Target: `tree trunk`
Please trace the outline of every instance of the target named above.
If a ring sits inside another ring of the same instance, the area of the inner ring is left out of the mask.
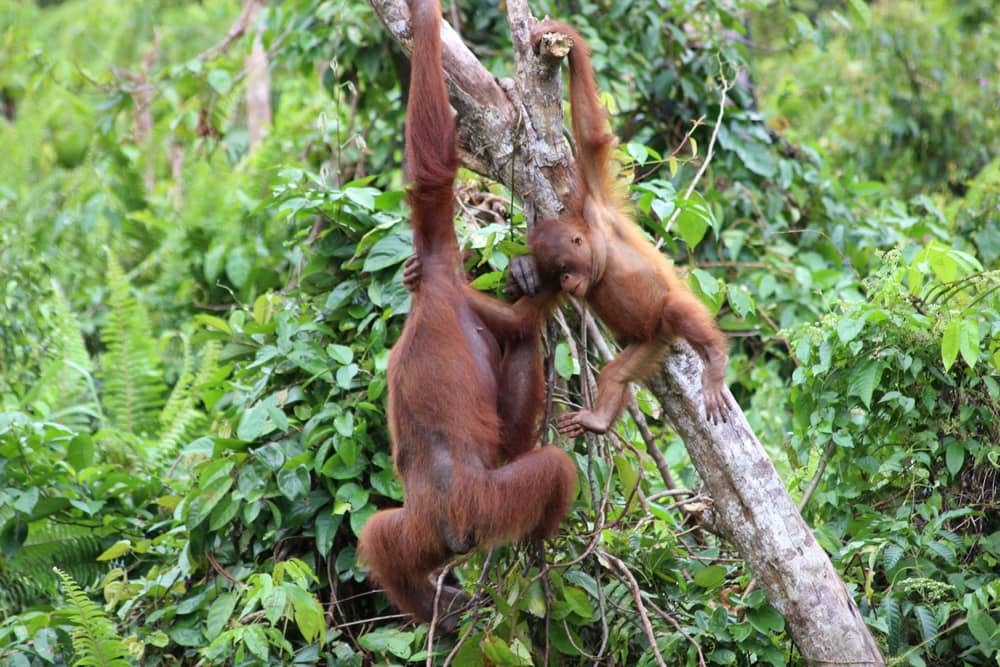
[[[701,361],[685,343],[676,343],[660,374],[648,384],[683,442],[713,504],[712,528],[735,544],[774,607],[783,614],[789,634],[809,665],[881,665],[886,664],[858,609],[821,546],[816,541],[742,412],[734,410],[728,423],[715,426],[704,420],[701,409]]]
[[[704,419],[701,395],[701,361],[686,343],[678,342],[664,365],[663,372],[648,383],[683,442],[715,505],[707,519],[715,531],[735,543],[772,605],[784,615],[789,633],[809,665],[882,665],[886,663],[852,600],[824,550],[816,542],[741,411],[735,410],[728,424],[713,426]],[[562,138],[563,118],[559,71],[540,63],[527,46],[527,36],[534,21],[524,0],[506,1],[516,64],[516,82],[498,82],[481,64],[446,23],[442,26],[443,60],[452,101],[458,113],[460,153],[467,167],[507,185],[522,200],[529,225],[537,215],[551,217],[562,209],[560,201],[570,190],[572,170],[569,153]],[[409,53],[412,44],[406,0],[368,0],[391,35]]]
[[[271,92],[268,57],[262,42],[262,28],[257,28],[250,54],[245,59],[245,69],[247,76],[247,85],[246,98],[249,136],[251,149],[256,148],[266,135],[272,123]],[[263,4],[255,1],[252,6],[247,22],[253,25]]]

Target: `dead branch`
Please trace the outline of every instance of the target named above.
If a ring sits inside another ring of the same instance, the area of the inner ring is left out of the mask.
[[[221,56],[239,39],[244,35],[257,11],[263,4],[263,0],[245,0],[243,8],[240,15],[232,25],[223,39],[215,45],[207,49],[195,58],[202,62],[208,62]]]
[[[667,667],[657,645],[656,637],[653,631],[638,583],[625,563],[616,557],[602,550],[598,552],[598,557],[609,563],[612,569],[616,571],[624,580],[633,598],[637,612],[639,613],[641,625],[658,663],[661,667]]]

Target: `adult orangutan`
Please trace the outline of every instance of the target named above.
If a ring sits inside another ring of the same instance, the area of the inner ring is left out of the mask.
[[[405,140],[410,187],[408,192],[419,278],[404,329],[390,356],[388,371],[388,418],[395,467],[404,488],[404,507],[377,512],[366,525],[359,540],[359,554],[395,606],[423,622],[435,617],[433,573],[455,555],[504,541],[527,539],[539,541],[554,535],[569,509],[576,480],[575,464],[565,452],[553,446],[535,447],[544,391],[538,345],[540,326],[555,304],[555,290],[508,305],[479,293],[465,284],[453,221],[453,184],[458,166],[455,123],[451,111],[441,63],[441,12],[438,0],[411,0],[413,47]],[[458,619],[453,607],[465,597],[456,587],[444,586],[438,616],[444,630],[453,628]]]

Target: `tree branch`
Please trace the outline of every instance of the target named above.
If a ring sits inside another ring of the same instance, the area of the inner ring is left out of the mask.
[[[262,31],[258,30],[254,37],[251,52],[245,59],[245,70],[247,74],[247,83],[246,98],[248,122],[251,150],[259,145],[268,131],[272,123],[271,94],[269,62],[268,56],[263,47]],[[255,23],[257,14],[263,5],[252,2],[252,8],[248,19],[248,23]]]
[[[663,372],[648,383],[689,452],[692,461],[712,500],[719,524],[738,549],[766,593],[768,599],[785,617],[790,634],[809,664],[885,664],[884,658],[825,551],[816,541],[741,410],[733,409],[726,424],[712,425],[702,415],[701,362],[684,341],[677,341],[664,363]]]
[[[244,35],[252,20],[256,13],[258,4],[263,4],[263,0],[246,0],[240,15],[230,28],[226,35],[220,42],[206,50],[197,56],[196,59],[202,62],[206,62],[216,59],[226,52],[238,39]]]
[[[499,81],[483,66],[447,23],[442,24],[442,58],[452,104],[457,112],[459,150],[462,161],[469,168],[507,186],[523,203],[529,225],[534,219],[534,213],[553,217],[562,209],[561,198],[570,189],[569,151],[561,140],[562,102],[558,69],[545,80],[533,75],[539,65],[527,42],[532,20],[524,2],[508,2],[509,21],[515,33],[515,58],[519,74],[517,83]],[[409,26],[409,10],[404,0],[368,0],[392,38],[409,54],[412,49],[412,36]],[[552,142],[552,132],[559,127],[560,142]]]

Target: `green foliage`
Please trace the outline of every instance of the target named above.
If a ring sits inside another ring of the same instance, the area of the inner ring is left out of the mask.
[[[762,63],[775,82],[767,93],[776,112],[775,123],[785,127],[793,141],[817,139],[833,160],[864,178],[882,181],[908,197],[927,187],[937,190],[946,185],[959,193],[997,152],[998,121],[991,109],[995,102],[998,71],[998,24],[990,2],[953,3],[939,1],[882,3],[869,9],[861,2],[851,3],[851,8],[865,8],[846,16],[840,12],[799,11],[787,3],[780,13],[758,21],[761,30],[770,34],[779,25],[797,41],[792,57],[764,58]]]
[[[89,529],[75,526],[64,525],[51,521],[40,521],[29,526],[23,542],[10,559],[4,561],[0,574],[0,597],[5,605],[23,607],[36,603],[54,595],[57,589],[58,581],[53,566],[60,565],[76,580],[87,582],[97,581],[103,573],[103,568],[96,559],[103,549],[101,542]],[[5,550],[14,546],[8,540],[4,546]],[[23,504],[28,500],[23,496],[17,500]]]
[[[686,489],[699,485],[684,451],[646,391],[636,397],[661,458],[654,460],[638,423],[625,416],[611,440],[565,445],[580,465],[580,494],[562,537],[545,546],[546,568],[518,544],[469,557],[452,572],[480,601],[455,636],[430,639],[427,626],[405,625],[364,582],[365,567],[356,562],[356,536],[375,509],[400,503],[385,426],[386,364],[410,302],[399,275],[412,246],[401,189],[403,101],[397,75],[406,64],[365,3],[295,0],[268,4],[245,34],[216,52],[241,3],[110,2],[8,3],[0,6],[0,144],[0,547],[0,662],[33,666],[99,658],[153,666],[197,663],[362,665],[452,661],[456,664],[574,664],[593,655],[614,664],[656,664],[631,588],[637,585],[660,655],[674,664],[801,664],[783,624],[729,544],[693,530],[681,500],[667,494],[661,465]],[[812,487],[805,512],[892,660],[912,664],[988,664],[1000,647],[1000,528],[997,524],[1000,323],[1000,160],[996,160],[996,17],[985,2],[947,3],[662,3],[533,3],[531,8],[575,23],[590,41],[641,225],[662,244],[732,337],[731,386],[793,492]],[[476,287],[497,292],[511,257],[524,252],[521,215],[504,189],[470,181],[456,225]],[[458,3],[463,35],[495,73],[510,72],[508,27],[495,2]],[[244,62],[258,33],[269,53],[274,121],[267,139],[251,150],[246,121]],[[556,396],[574,402],[592,361],[560,328],[551,338]],[[134,132],[138,73],[155,91],[146,141]],[[713,157],[691,193],[687,192],[712,147]],[[103,593],[103,611],[82,590]]]
[[[42,412],[68,410],[73,412],[73,408],[87,403],[87,398],[93,398],[92,363],[83,338],[81,324],[73,312],[59,284],[54,282],[49,301],[40,309],[45,314],[50,330],[48,357],[42,366],[41,373],[24,399],[26,405],[39,405],[36,409]],[[62,413],[62,418],[68,421],[72,413]]]
[[[222,346],[216,341],[209,341],[203,346],[200,362],[197,362],[192,351],[189,336],[179,333],[178,338],[182,347],[182,363],[179,370],[179,376],[172,389],[169,397],[158,417],[161,428],[157,452],[164,457],[174,454],[184,438],[201,425],[203,415],[197,408],[197,401],[207,392],[206,388],[211,387],[219,374],[219,358]]]
[[[293,647],[283,636],[282,628],[288,623],[293,623],[304,640],[321,648],[325,631],[325,621],[323,611],[315,595],[309,592],[309,587],[316,579],[308,565],[295,559],[275,564],[273,574],[260,573],[251,576],[243,589],[220,594],[212,602],[207,611],[204,630],[205,636],[211,640],[201,654],[213,663],[234,655],[238,661],[249,660],[268,661],[272,651],[284,662],[292,659]],[[237,618],[260,617],[263,623],[239,623],[229,628],[232,616],[241,602],[243,606]]]
[[[973,663],[990,652],[965,624],[953,622],[971,612],[976,595],[995,588],[994,571],[1000,557],[995,493],[1000,467],[995,444],[1000,438],[1000,387],[993,377],[1000,371],[1000,272],[982,272],[977,261],[963,253],[932,242],[923,248],[884,254],[882,267],[865,284],[865,299],[847,303],[815,324],[799,326],[790,339],[798,364],[789,396],[795,419],[791,450],[803,464],[825,450],[826,469],[817,471],[836,481],[813,495],[812,514],[823,538],[843,565],[856,558],[870,569],[863,581],[866,601],[877,608],[880,628],[886,633],[889,653],[936,662],[961,654]],[[839,509],[849,504],[853,511],[846,518]]]
[[[109,256],[107,277],[109,313],[107,322],[102,331],[102,341],[107,349],[102,358],[102,376],[104,387],[104,400],[111,425],[122,431],[143,436],[156,432],[157,415],[163,404],[163,391],[162,376],[148,314],[131,292],[131,288],[119,264],[113,256]]]
[[[71,633],[73,649],[75,654],[74,667],[127,667],[133,663],[128,659],[129,653],[127,646],[118,636],[115,625],[102,611],[99,606],[86,595],[72,577],[57,569],[56,572],[60,579],[69,605],[67,609],[68,620],[74,627]]]

